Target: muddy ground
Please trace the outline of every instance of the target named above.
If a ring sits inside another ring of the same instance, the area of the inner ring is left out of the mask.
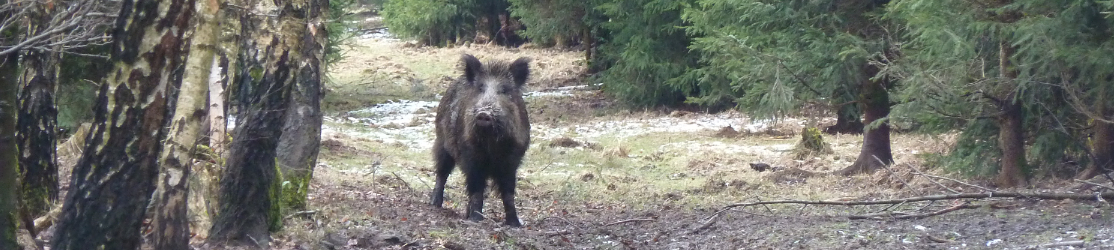
[[[658,109],[629,109],[598,91],[601,83],[586,82],[581,52],[555,49],[509,49],[483,45],[437,48],[419,47],[387,36],[369,35],[359,38],[346,60],[332,69],[322,155],[310,188],[309,211],[291,211],[284,230],[276,234],[272,246],[277,249],[1022,249],[1043,244],[1084,241],[1073,248],[1114,249],[1114,222],[1108,202],[1020,199],[991,199],[976,201],[945,201],[873,206],[826,206],[774,205],[729,209],[708,220],[721,208],[732,203],[787,199],[816,200],[873,200],[961,192],[980,192],[974,185],[989,186],[989,181],[953,175],[923,163],[923,155],[944,152],[954,140],[954,135],[894,134],[895,165],[889,170],[870,175],[847,177],[794,175],[794,168],[821,174],[848,166],[857,156],[862,137],[851,135],[826,136],[835,153],[792,159],[791,151],[803,126],[832,124],[832,120],[791,118],[774,121],[753,119],[734,111],[711,113]],[[463,52],[482,58],[508,60],[521,56],[534,58],[527,100],[533,125],[533,143],[519,174],[519,212],[525,226],[519,229],[502,226],[502,206],[493,192],[486,201],[484,222],[462,220],[465,200],[462,177],[456,172],[449,180],[444,210],[427,206],[433,181],[430,150],[433,137],[433,112],[437,96],[458,72],[456,64]],[[851,219],[847,216],[885,212],[928,213],[968,202],[977,207],[920,219]],[[1054,192],[1089,192],[1066,188],[1076,183],[1053,180],[1037,180],[1030,191]],[[780,171],[760,172],[750,168],[749,163],[768,163]],[[965,184],[918,175],[915,171],[964,180]]]

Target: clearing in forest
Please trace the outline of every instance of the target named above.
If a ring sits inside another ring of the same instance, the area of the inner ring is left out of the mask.
[[[715,213],[733,203],[789,199],[808,200],[875,200],[965,192],[983,192],[977,186],[987,182],[967,179],[966,184],[926,176],[949,176],[939,168],[924,165],[923,155],[947,150],[955,138],[898,133],[892,136],[896,165],[872,175],[841,177],[819,174],[844,168],[854,162],[863,138],[856,135],[824,135],[835,153],[794,159],[791,152],[805,123],[833,123],[829,120],[784,119],[777,121],[755,120],[735,111],[712,113],[678,110],[633,110],[615,102],[599,91],[600,83],[585,82],[583,52],[548,49],[512,49],[483,45],[443,48],[417,47],[387,37],[363,37],[332,72],[327,92],[321,156],[310,189],[309,212],[288,211],[287,225],[272,243],[278,249],[912,249],[1067,247],[1083,242],[1089,248],[1114,247],[1114,224],[1109,203],[1063,200],[997,199],[921,202],[894,205],[828,206],[787,204],[741,207]],[[445,209],[432,209],[428,204],[434,178],[430,149],[433,139],[433,118],[438,95],[460,72],[457,65],[463,52],[485,59],[533,58],[526,97],[533,126],[533,141],[519,174],[517,201],[524,228],[502,227],[502,206],[492,191],[484,210],[485,220],[477,223],[462,219],[466,201],[461,174],[452,174],[447,185]],[[958,207],[969,208],[919,219],[893,219],[883,215],[922,214]],[[1071,191],[1062,188],[1073,183],[1044,183],[1050,191]],[[777,171],[758,171],[750,163],[767,163]],[[848,219],[848,215],[878,215],[865,219]]]

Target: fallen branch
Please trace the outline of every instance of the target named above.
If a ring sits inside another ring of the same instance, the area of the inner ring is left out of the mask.
[[[1114,187],[1108,186],[1102,184],[1089,181],[1085,180],[1075,179],[1075,181],[1080,182],[1087,184],[1093,185],[1101,188],[1114,191]]]
[[[925,238],[930,241],[938,243],[954,243],[954,241],[937,237],[930,235],[924,235],[924,239]]]
[[[633,222],[650,221],[655,221],[655,219],[649,218],[640,218],[638,219],[631,219],[623,220],[611,223],[604,225],[605,226],[610,226],[620,224]]]
[[[823,205],[843,205],[847,206],[860,205],[871,205],[894,204],[924,201],[970,199],[1005,198],[1021,198],[1054,199],[1089,200],[1092,201],[1096,200],[1100,197],[1107,199],[1114,199],[1114,192],[1106,192],[1095,194],[1052,193],[1001,192],[987,192],[985,193],[964,193],[956,194],[924,196],[885,200],[867,201],[822,201],[788,200],[764,201],[746,203],[739,203],[727,205],[723,208],[745,207],[749,206],[775,204],[800,204]]]
[[[893,219],[917,219],[929,217],[943,214],[963,209],[971,209],[978,208],[979,206],[968,204],[961,204],[937,211],[929,213],[917,214],[909,214],[893,212],[863,215],[852,215],[847,217],[850,219],[872,219],[876,220]]]
[[[285,217],[284,220],[287,220],[292,218],[296,216],[307,215],[312,215],[317,213],[319,211],[314,210],[311,210],[307,211],[302,211],[296,212],[292,214]]]
[[[1032,245],[1025,248],[1028,249],[1044,249],[1058,247],[1064,247],[1068,246],[1075,247],[1084,247],[1085,242],[1081,240],[1075,241],[1067,241],[1037,245]]]
[[[716,222],[718,218],[721,214],[717,212],[714,216],[711,217],[706,219],[703,223],[692,230],[691,229],[690,234],[693,234],[710,227],[711,226]]]
[[[706,218],[705,220],[709,220],[732,208],[762,205],[777,204],[831,205],[842,205],[846,206],[900,204],[913,202],[968,199],[1007,198],[1065,199],[1093,201],[1104,201],[1104,199],[1114,199],[1114,192],[1108,192],[1088,194],[1058,193],[1037,193],[1015,192],[988,192],[984,193],[966,193],[942,195],[922,196],[896,199],[869,201],[823,201],[789,200],[761,201],[756,202],[729,204]],[[926,214],[889,214],[894,216],[889,217],[896,219],[912,219],[923,218],[950,212],[961,209],[973,208],[972,205],[962,205]],[[880,214],[876,214],[870,217],[872,215],[848,216],[852,219],[868,219],[877,218]]]

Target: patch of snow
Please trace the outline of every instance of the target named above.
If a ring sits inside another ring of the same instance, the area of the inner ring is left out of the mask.
[[[535,91],[528,92],[523,94],[525,98],[538,97],[561,97],[574,96],[576,91],[584,91],[597,90],[601,84],[597,84],[593,85],[583,85],[567,86]]]
[[[646,118],[627,118],[623,119],[589,122],[566,127],[550,127],[542,124],[536,125],[537,129],[533,135],[542,138],[549,139],[571,135],[588,138],[597,138],[603,136],[612,136],[620,138],[624,138],[653,133],[686,133],[712,131],[716,131],[725,127],[742,128],[759,126],[751,124],[760,124],[768,127],[771,121],[749,121],[742,115],[736,112],[723,112],[716,114],[692,114],[682,117],[673,117],[669,116]],[[752,133],[763,131],[767,127],[752,131]]]
[[[987,242],[986,245],[988,247],[1002,243],[1004,241],[1001,239],[994,239]]]
[[[324,125],[322,129],[323,137],[336,134],[342,134],[378,141],[389,144],[402,144],[413,150],[428,150],[433,146],[435,110],[438,103],[430,101],[420,101],[400,100],[381,104],[364,109],[348,112],[346,117],[325,117],[325,121],[330,123],[363,125],[354,127]]]

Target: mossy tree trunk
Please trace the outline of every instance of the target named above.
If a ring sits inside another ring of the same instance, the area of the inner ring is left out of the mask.
[[[17,65],[18,55],[14,53],[5,57],[0,64],[0,249],[19,249],[16,234],[18,223],[18,197],[19,180],[18,176],[19,170],[18,146],[16,137],[17,99]]]
[[[998,102],[999,112],[997,123],[999,131],[998,144],[1001,151],[1000,168],[996,183],[1003,187],[1011,187],[1024,186],[1026,181],[1023,169],[1026,164],[1024,144],[1023,112],[1021,104],[1017,98],[1016,79],[1018,74],[1011,63],[1011,58],[1016,49],[1005,40],[999,43],[1000,49],[999,68],[1002,81],[999,86],[1000,92],[1006,93],[1004,98],[1000,98]]]
[[[282,134],[277,148],[278,162],[284,180],[282,205],[284,209],[300,210],[306,207],[307,193],[319,152],[322,120],[320,105],[323,94],[322,90],[324,45],[327,35],[325,27],[325,12],[328,8],[328,0],[306,0],[304,12],[307,14],[304,20],[294,22],[309,23],[295,30],[287,31],[286,36],[301,36],[300,61],[295,63],[295,71],[290,99]]]
[[[277,169],[276,148],[281,137],[290,93],[290,88],[294,86],[300,72],[302,37],[291,34],[297,30],[305,30],[308,4],[304,1],[285,1],[279,0],[250,5],[261,7],[254,10],[265,14],[253,13],[242,18],[240,24],[242,41],[239,55],[238,72],[234,83],[239,101],[238,123],[233,133],[233,139],[220,182],[218,201],[219,207],[208,240],[214,243],[251,246],[267,246],[270,239],[270,231],[281,228],[281,174]]]
[[[175,249],[188,250],[190,236],[188,210],[189,192],[188,183],[195,151],[202,136],[201,126],[206,117],[207,98],[210,73],[212,69],[217,33],[216,19],[221,1],[196,1],[195,6],[197,11],[194,21],[190,47],[190,57],[186,60],[185,72],[166,143],[167,147],[160,156],[162,169],[159,178],[159,190],[156,194],[160,196],[156,201],[154,217],[151,222],[154,228],[153,237],[153,249]]]
[[[114,31],[111,58],[114,66],[99,88],[94,112],[95,117],[81,157],[73,171],[70,188],[56,230],[51,249],[139,249],[141,242],[141,229],[145,212],[155,187],[159,156],[176,99],[175,92],[180,85],[189,42],[185,34],[193,14],[193,0],[156,1],[152,0],[124,0]]]
[[[890,112],[890,105],[888,88],[890,83],[887,77],[875,80],[868,80],[874,74],[866,74],[867,78],[862,86],[859,100],[859,104],[865,118],[863,122],[866,126],[863,133],[863,143],[859,155],[853,164],[836,172],[842,175],[851,175],[865,173],[871,173],[885,166],[893,163],[890,139],[890,129],[887,122],[882,121],[878,124],[873,123],[886,118]]]
[[[58,198],[58,166],[56,154],[56,146],[57,108],[55,102],[55,95],[61,55],[57,52],[34,50],[27,50],[21,62],[23,70],[21,80],[22,89],[19,96],[20,110],[18,120],[18,137],[21,150],[20,158],[23,208],[30,216],[37,217],[46,213]],[[35,9],[29,11],[29,18],[39,20],[38,22],[30,22],[28,37],[37,35],[46,30],[51,17],[48,9],[43,5],[32,5]]]

